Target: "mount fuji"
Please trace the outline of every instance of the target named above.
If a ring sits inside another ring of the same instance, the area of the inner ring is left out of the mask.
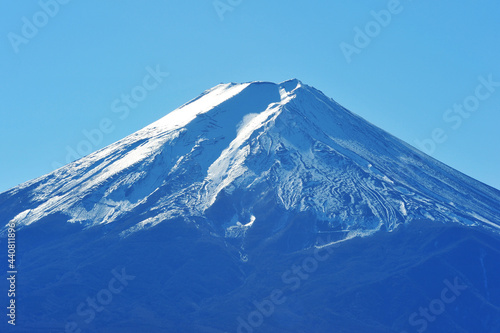
[[[8,224],[16,226],[17,320],[15,328],[2,321],[2,330],[21,332],[451,332],[500,332],[500,192],[447,166],[357,116],[312,87],[294,79],[279,84],[262,82],[220,84],[136,133],[46,175],[20,185],[0,194],[0,219],[5,222],[0,235],[0,248],[7,249]],[[8,280],[3,279],[0,289],[9,290]],[[7,251],[1,251],[0,260],[7,263]]]

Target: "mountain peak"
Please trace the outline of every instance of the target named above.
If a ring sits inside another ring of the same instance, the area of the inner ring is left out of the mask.
[[[319,230],[333,232],[343,239],[380,230],[394,230],[397,226],[416,220],[434,220],[481,226],[498,230],[500,193],[440,163],[348,111],[315,89],[308,89],[296,78],[281,83],[261,82],[221,84],[209,90],[143,129],[109,146],[49,174],[15,188],[0,195],[1,208],[0,215],[7,221],[13,220],[21,225],[27,225],[62,213],[69,222],[77,222],[88,226],[122,222],[119,228],[124,235],[177,218],[193,221],[223,237],[244,238],[255,230],[267,230],[269,236],[289,226],[289,214],[306,214],[309,221],[306,228],[310,236]]]
[[[299,80],[294,78],[283,82],[279,84],[280,88],[284,89],[287,92],[292,92],[296,89],[302,86],[302,82]]]
[[[500,217],[500,192],[438,162],[338,105],[319,91],[294,79],[280,83],[262,82],[222,84],[208,90],[161,119],[115,143],[55,171],[0,194],[0,219],[12,227],[0,229],[0,239],[4,247],[4,261],[16,266],[23,278],[8,277],[3,286],[17,289],[15,307],[9,315],[21,314],[16,325],[27,330],[51,331],[136,332],[285,332],[391,332],[422,323],[427,325],[423,316],[413,322],[419,304],[437,315],[447,309],[448,313],[432,323],[432,331],[498,332],[498,274]]]

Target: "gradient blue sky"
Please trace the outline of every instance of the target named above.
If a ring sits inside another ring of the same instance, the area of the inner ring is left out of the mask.
[[[233,10],[224,12],[222,21],[211,0],[151,1],[71,1],[61,5],[53,17],[40,14],[42,4],[53,0],[4,2],[0,6],[0,99],[1,111],[0,134],[0,191],[52,171],[56,162],[65,164],[68,146],[74,149],[86,138],[81,131],[97,129],[102,119],[109,119],[114,126],[91,149],[96,150],[116,141],[158,119],[208,88],[223,82],[243,82],[261,80],[279,82],[295,77],[315,87],[347,108],[412,145],[418,140],[428,139],[437,127],[445,132],[446,140],[437,144],[432,156],[461,171],[496,188],[500,188],[500,87],[495,87],[468,118],[447,123],[443,118],[446,110],[474,95],[481,76],[500,82],[500,3],[494,0],[474,1],[401,0],[389,23],[379,31],[373,30],[370,44],[359,48],[348,63],[339,45],[343,42],[354,45],[355,27],[376,29],[371,11],[378,12],[394,5],[394,1],[306,1],[221,0]],[[124,120],[111,107],[113,101],[142,83],[148,66],[170,73]],[[13,48],[13,35],[23,36],[23,16],[29,21],[38,20],[38,32]]]

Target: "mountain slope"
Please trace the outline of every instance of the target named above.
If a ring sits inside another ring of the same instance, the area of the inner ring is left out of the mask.
[[[312,87],[292,79],[279,84],[260,82],[218,85],[149,126],[113,144],[53,172],[0,194],[0,219],[17,224],[17,240],[19,332],[71,332],[88,331],[111,332],[291,332],[413,332],[428,326],[431,332],[496,332],[500,327],[500,272],[496,264],[500,258],[500,192],[435,160],[348,111]],[[445,281],[461,280],[467,287],[438,319],[410,321],[411,315],[440,295]],[[110,281],[125,270],[130,277],[108,303],[102,296],[116,289]],[[276,290],[284,295],[271,309],[262,307]],[[6,227],[0,232],[0,247],[6,248]],[[7,281],[1,282],[0,289],[8,290]],[[7,262],[6,252],[0,253],[0,260]],[[94,308],[88,299],[100,302]]]
[[[224,196],[231,198],[231,214],[218,221],[207,221],[218,234],[239,235],[249,228],[238,226],[248,224],[255,214],[244,207],[254,206],[260,196],[267,192],[274,205],[292,212],[312,212],[329,230],[365,232],[381,229],[392,230],[399,224],[424,218],[483,226],[498,229],[500,195],[498,191],[474,180],[432,159],[346,110],[318,91],[293,79],[279,85],[270,83],[230,84],[217,86],[158,121],[116,143],[45,176],[19,186],[0,195],[3,217],[24,226],[59,212],[67,215],[69,221],[88,225],[111,222],[133,216],[143,216],[142,221],[124,230],[124,234],[179,216],[205,218],[213,205]]]

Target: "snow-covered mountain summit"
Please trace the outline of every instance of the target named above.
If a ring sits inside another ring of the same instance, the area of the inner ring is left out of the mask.
[[[113,144],[42,177],[0,194],[0,221],[16,221],[15,264],[20,276],[16,281],[16,332],[350,332],[388,333],[425,331],[432,332],[500,332],[500,250],[500,192],[444,165],[353,114],[317,90],[294,79],[278,84],[263,82],[219,85],[141,130]],[[1,262],[14,261],[5,227],[0,232]],[[0,288],[8,291],[12,282],[3,278]],[[0,332],[13,331],[4,320]]]
[[[399,225],[417,220],[432,220],[482,226],[496,230],[500,228],[500,192],[466,176],[424,154],[345,109],[319,91],[294,79],[278,84],[263,82],[218,85],[141,130],[111,145],[46,175],[0,194],[0,215],[7,222],[12,220],[23,226],[63,215],[68,222],[81,223],[88,227],[101,224],[120,223],[119,229],[123,238],[140,229],[152,227],[159,223],[179,218],[194,223],[217,236],[243,239],[253,233],[269,237],[290,227],[293,215],[302,214],[309,218],[304,230],[311,235],[321,232],[333,233],[338,240],[383,229],[390,231]]]

